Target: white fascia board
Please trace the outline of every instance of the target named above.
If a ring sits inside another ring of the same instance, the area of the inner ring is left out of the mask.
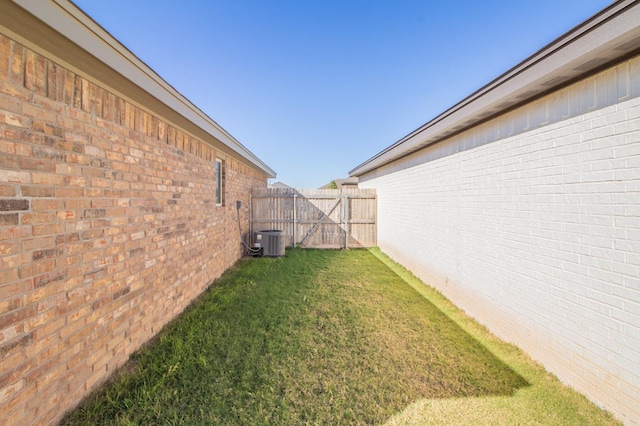
[[[164,80],[148,66],[69,0],[12,0],[18,5],[36,17],[126,78],[218,140],[245,159],[255,165],[272,178],[277,175],[274,171],[220,126]]]
[[[516,66],[389,147],[350,171],[350,176],[360,176],[426,146],[430,145],[452,134],[454,129],[468,128],[490,116],[494,116],[516,105],[550,91],[567,82],[589,73],[602,64],[594,62],[592,67],[579,68],[592,61],[600,59],[604,62],[612,62],[626,54],[623,50],[616,51],[615,47],[640,38],[640,3],[636,0],[623,0],[615,3],[590,19],[557,39]],[[548,84],[557,79],[557,84]]]

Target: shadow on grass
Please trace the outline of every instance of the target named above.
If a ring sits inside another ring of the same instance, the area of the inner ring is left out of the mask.
[[[528,385],[527,381],[502,362],[371,253],[364,250],[339,251],[289,250],[284,258],[244,260],[213,285],[184,313],[164,329],[151,345],[135,354],[126,369],[63,420],[63,424],[131,423],[230,424],[321,424],[355,423],[380,424],[416,401],[450,398],[507,396]]]

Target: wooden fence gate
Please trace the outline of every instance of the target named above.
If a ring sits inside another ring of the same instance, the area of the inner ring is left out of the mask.
[[[250,206],[250,232],[252,237],[256,231],[269,230],[281,230],[285,239],[285,245],[290,247],[329,248],[359,248],[376,246],[376,189],[350,189],[336,190],[324,189],[300,190],[289,188],[257,188],[252,192]]]

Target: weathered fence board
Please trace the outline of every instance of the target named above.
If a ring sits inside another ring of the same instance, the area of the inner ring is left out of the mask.
[[[275,229],[283,231],[286,246],[296,246],[320,248],[347,248],[372,247],[376,245],[376,192],[371,189],[354,189],[332,190],[326,189],[298,190],[290,188],[257,188],[252,193],[250,206],[251,234],[258,231]]]

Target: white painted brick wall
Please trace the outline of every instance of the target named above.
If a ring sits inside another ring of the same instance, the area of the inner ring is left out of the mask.
[[[378,196],[378,243],[383,250],[439,290],[502,338],[515,343],[570,385],[612,411],[627,423],[640,423],[640,97],[512,137],[367,180],[360,186],[376,188]]]

